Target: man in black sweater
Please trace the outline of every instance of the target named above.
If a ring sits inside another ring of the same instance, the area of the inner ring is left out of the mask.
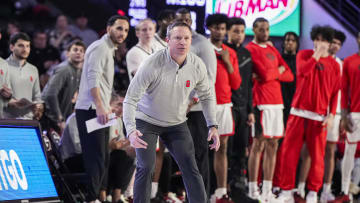
[[[290,68],[292,72],[295,77],[293,81],[291,82],[281,82],[282,96],[283,96],[284,106],[285,107],[284,112],[284,126],[286,126],[286,122],[290,111],[292,99],[295,92],[296,86],[296,55],[298,51],[299,47],[299,38],[297,34],[293,32],[288,32],[284,35],[284,39],[282,47],[283,48],[282,55],[283,58]]]
[[[235,136],[232,137],[232,147],[229,146],[229,150],[232,162],[230,162],[230,168],[234,169],[232,174],[238,177],[240,173],[240,181],[245,188],[245,182],[242,181],[246,178],[247,160],[247,150],[249,137],[249,131],[250,127],[255,121],[252,103],[252,62],[250,52],[242,46],[242,44],[245,38],[245,22],[242,18],[233,18],[229,19],[227,26],[227,30],[228,38],[225,44],[234,49],[237,54],[240,74],[242,78],[242,82],[240,88],[232,91],[233,115],[235,126]]]

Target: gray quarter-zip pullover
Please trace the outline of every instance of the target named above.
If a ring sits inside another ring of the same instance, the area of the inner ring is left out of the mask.
[[[41,93],[39,80],[39,76],[37,68],[31,64],[27,62],[22,66],[20,66],[20,62],[13,57],[11,54],[7,60],[9,68],[9,72],[10,82],[13,94],[13,98],[20,100],[22,97],[34,103],[42,103],[41,97]],[[4,108],[4,117],[7,118],[29,119],[33,119],[32,107],[22,109],[10,107]]]
[[[107,33],[102,38],[96,41],[89,46],[86,51],[85,55],[84,64],[80,84],[79,93],[75,107],[75,109],[80,109],[87,110],[91,107],[94,109],[96,109],[90,90],[95,87],[100,88],[100,96],[104,106],[104,108],[110,110],[110,102],[111,94],[113,86],[114,74],[114,52],[116,47]]]
[[[195,90],[200,99],[208,126],[217,124],[215,108],[216,101],[215,96],[209,85],[207,71],[204,64],[200,58],[193,53],[189,52],[183,65],[182,68],[171,58],[168,47],[154,54],[144,61],[129,86],[124,102],[124,112],[123,117],[126,129],[128,135],[136,129],[135,118],[145,121],[157,126],[166,127],[177,125],[186,121],[186,111],[188,106],[190,93]]]

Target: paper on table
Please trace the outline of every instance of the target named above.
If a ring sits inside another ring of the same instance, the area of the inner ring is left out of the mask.
[[[96,130],[111,126],[115,125],[117,121],[115,114],[116,113],[113,113],[109,115],[109,121],[105,124],[104,125],[99,123],[97,120],[97,117],[94,118],[86,121],[86,124],[87,132],[90,133]]]

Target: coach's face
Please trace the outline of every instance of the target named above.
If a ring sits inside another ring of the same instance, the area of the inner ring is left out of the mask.
[[[178,26],[176,27],[175,27],[171,30],[167,39],[168,39],[168,44],[170,52],[173,55],[182,56],[180,55],[185,55],[189,52],[191,44],[192,38],[192,34],[188,27],[182,26]]]
[[[112,26],[107,26],[107,32],[109,35],[114,44],[118,45],[125,41],[125,40],[127,37],[129,30],[129,25],[128,21],[121,19],[117,19]]]

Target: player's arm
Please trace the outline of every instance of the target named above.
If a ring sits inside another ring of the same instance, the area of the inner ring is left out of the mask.
[[[288,65],[284,60],[278,51],[276,51],[278,60],[280,65],[279,70],[280,72],[280,69],[284,69],[283,70],[280,74],[278,80],[284,82],[292,82],[294,80],[294,76],[291,70]]]
[[[306,77],[309,74],[315,69],[317,61],[316,60],[313,56],[312,58],[312,53],[311,53],[307,51],[301,51],[297,53],[296,59],[297,75]]]
[[[278,79],[278,78],[280,74],[278,70],[279,69],[271,69],[267,68],[266,64],[263,63],[262,58],[262,57],[255,49],[249,48],[248,50],[250,51],[253,63],[253,73],[255,73],[260,81],[263,82],[265,82]]]
[[[233,90],[235,90],[239,88],[241,84],[242,80],[241,76],[239,72],[238,59],[236,53],[232,56],[230,60],[231,60],[231,64],[233,68],[233,73],[229,74],[230,81],[230,85]]]

